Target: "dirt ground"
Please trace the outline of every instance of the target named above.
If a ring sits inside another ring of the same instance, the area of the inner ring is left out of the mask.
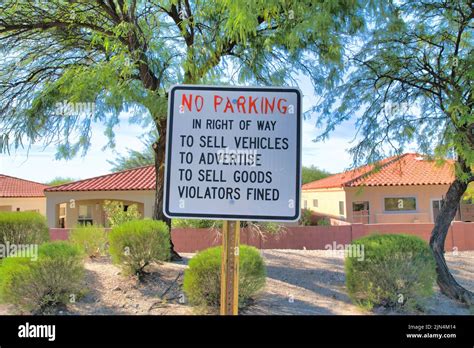
[[[261,250],[267,266],[267,283],[264,289],[255,299],[254,303],[240,313],[246,315],[290,315],[375,314],[394,314],[379,310],[372,312],[363,311],[351,303],[345,291],[343,259],[343,255],[335,255],[329,251],[317,250]],[[175,263],[165,263],[153,266],[143,283],[139,284],[133,279],[122,275],[119,268],[111,264],[109,257],[86,261],[86,287],[90,289],[86,295],[75,303],[70,304],[57,313],[64,315],[85,315],[89,314],[108,315],[173,315],[196,314],[195,310],[187,304],[182,289],[183,273],[192,254],[183,254],[183,261]],[[459,283],[474,291],[474,252],[460,252],[456,255],[446,255],[448,264]],[[449,299],[437,291],[428,304],[426,313],[443,315],[460,314],[472,314],[468,309]],[[12,306],[0,305],[0,314],[19,314]]]

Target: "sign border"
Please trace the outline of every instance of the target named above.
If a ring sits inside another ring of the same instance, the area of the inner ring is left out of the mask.
[[[170,87],[168,94],[169,102],[168,101],[167,135],[166,143],[163,203],[163,214],[169,218],[181,218],[219,220],[269,221],[275,221],[290,222],[299,220],[301,213],[301,160],[302,142],[301,138],[302,114],[301,110],[302,94],[300,88],[290,87],[250,87],[228,86],[218,86],[196,85],[178,84]],[[169,189],[171,172],[168,164],[171,163],[172,137],[172,129],[174,113],[173,110],[173,104],[176,90],[212,90],[216,91],[223,90],[230,90],[255,92],[258,91],[269,92],[273,91],[290,92],[297,94],[297,110],[296,114],[297,118],[297,142],[296,146],[297,150],[296,163],[296,215],[292,216],[277,216],[255,215],[255,216],[231,214],[211,214],[189,213],[175,213],[169,211]]]

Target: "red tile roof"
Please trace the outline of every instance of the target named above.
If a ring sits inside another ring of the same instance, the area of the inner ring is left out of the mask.
[[[447,160],[440,165],[435,161],[429,160],[425,157],[419,154],[413,153],[408,153],[403,155],[387,158],[374,165],[369,165],[357,168],[353,170],[338,174],[333,175],[326,178],[305,184],[302,188],[304,190],[327,188],[352,187],[365,186],[389,186],[412,185],[432,185],[451,184],[454,180],[454,162],[451,160]]]
[[[6,198],[9,197],[44,197],[44,191],[48,186],[43,184],[31,181],[0,174],[0,197]]]
[[[46,190],[48,192],[79,191],[105,191],[128,190],[155,190],[155,167],[152,165],[122,171],[105,175],[77,181],[61,185],[51,187]]]

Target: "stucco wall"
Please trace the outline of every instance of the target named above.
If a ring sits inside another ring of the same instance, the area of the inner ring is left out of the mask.
[[[46,197],[29,197],[27,198],[0,198],[0,207],[4,207],[6,208],[0,208],[0,211],[17,211],[17,208],[20,208],[20,211],[34,210],[38,210],[41,214],[46,216]],[[5,207],[12,207],[10,208]]]
[[[345,219],[347,217],[347,213],[346,194],[344,190],[340,189],[321,189],[319,190],[306,190],[302,191],[302,196],[301,207],[304,208],[304,203],[306,199],[307,203],[307,208],[320,213],[328,215],[334,217]],[[342,216],[339,211],[339,204],[340,200],[344,202],[344,213]],[[314,207],[313,203],[314,198],[318,200],[318,207]]]
[[[118,200],[126,203],[143,203],[141,208],[139,204],[139,209],[144,217],[152,217],[155,191],[91,191],[87,192],[45,192],[46,196],[46,213],[49,227],[52,228],[58,227],[59,209],[59,204],[63,203],[67,203],[67,223],[66,228],[74,227],[77,221],[78,211],[79,204],[93,204],[93,217],[100,218],[103,213],[101,208],[97,209],[95,204],[103,200]],[[76,200],[75,208],[70,208],[70,199]]]
[[[448,189],[448,185],[415,185],[411,186],[384,186],[357,188],[346,188],[347,196],[347,205],[348,221],[352,221],[352,203],[359,201],[369,201],[370,207],[370,223],[411,223],[416,222],[425,223],[429,223],[433,222],[432,211],[432,200],[441,199],[446,193]],[[384,211],[384,197],[415,197],[417,202],[417,208],[415,212],[388,212]]]

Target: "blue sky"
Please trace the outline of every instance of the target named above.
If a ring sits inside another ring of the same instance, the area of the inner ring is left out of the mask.
[[[13,151],[10,155],[0,154],[0,173],[40,182],[46,182],[56,177],[69,177],[80,179],[106,174],[110,172],[111,166],[107,161],[115,158],[117,154],[125,152],[127,148],[136,149],[143,149],[140,138],[144,131],[142,126],[128,123],[126,113],[121,118],[121,123],[115,128],[116,138],[116,149],[101,150],[107,142],[104,132],[105,127],[99,124],[95,125],[90,149],[84,157],[78,156],[71,160],[55,160],[56,149],[52,146],[44,148],[40,145],[34,145],[29,152],[22,150]],[[347,122],[338,127],[327,141],[314,143],[313,140],[320,131],[315,127],[316,115],[303,122],[303,135],[302,158],[304,166],[314,165],[333,173],[342,171],[350,165],[351,158],[347,151],[351,146],[350,142],[356,133],[352,122]],[[301,77],[298,86],[303,91],[303,109],[307,110],[315,103],[317,99],[313,92],[313,88],[307,79]]]

